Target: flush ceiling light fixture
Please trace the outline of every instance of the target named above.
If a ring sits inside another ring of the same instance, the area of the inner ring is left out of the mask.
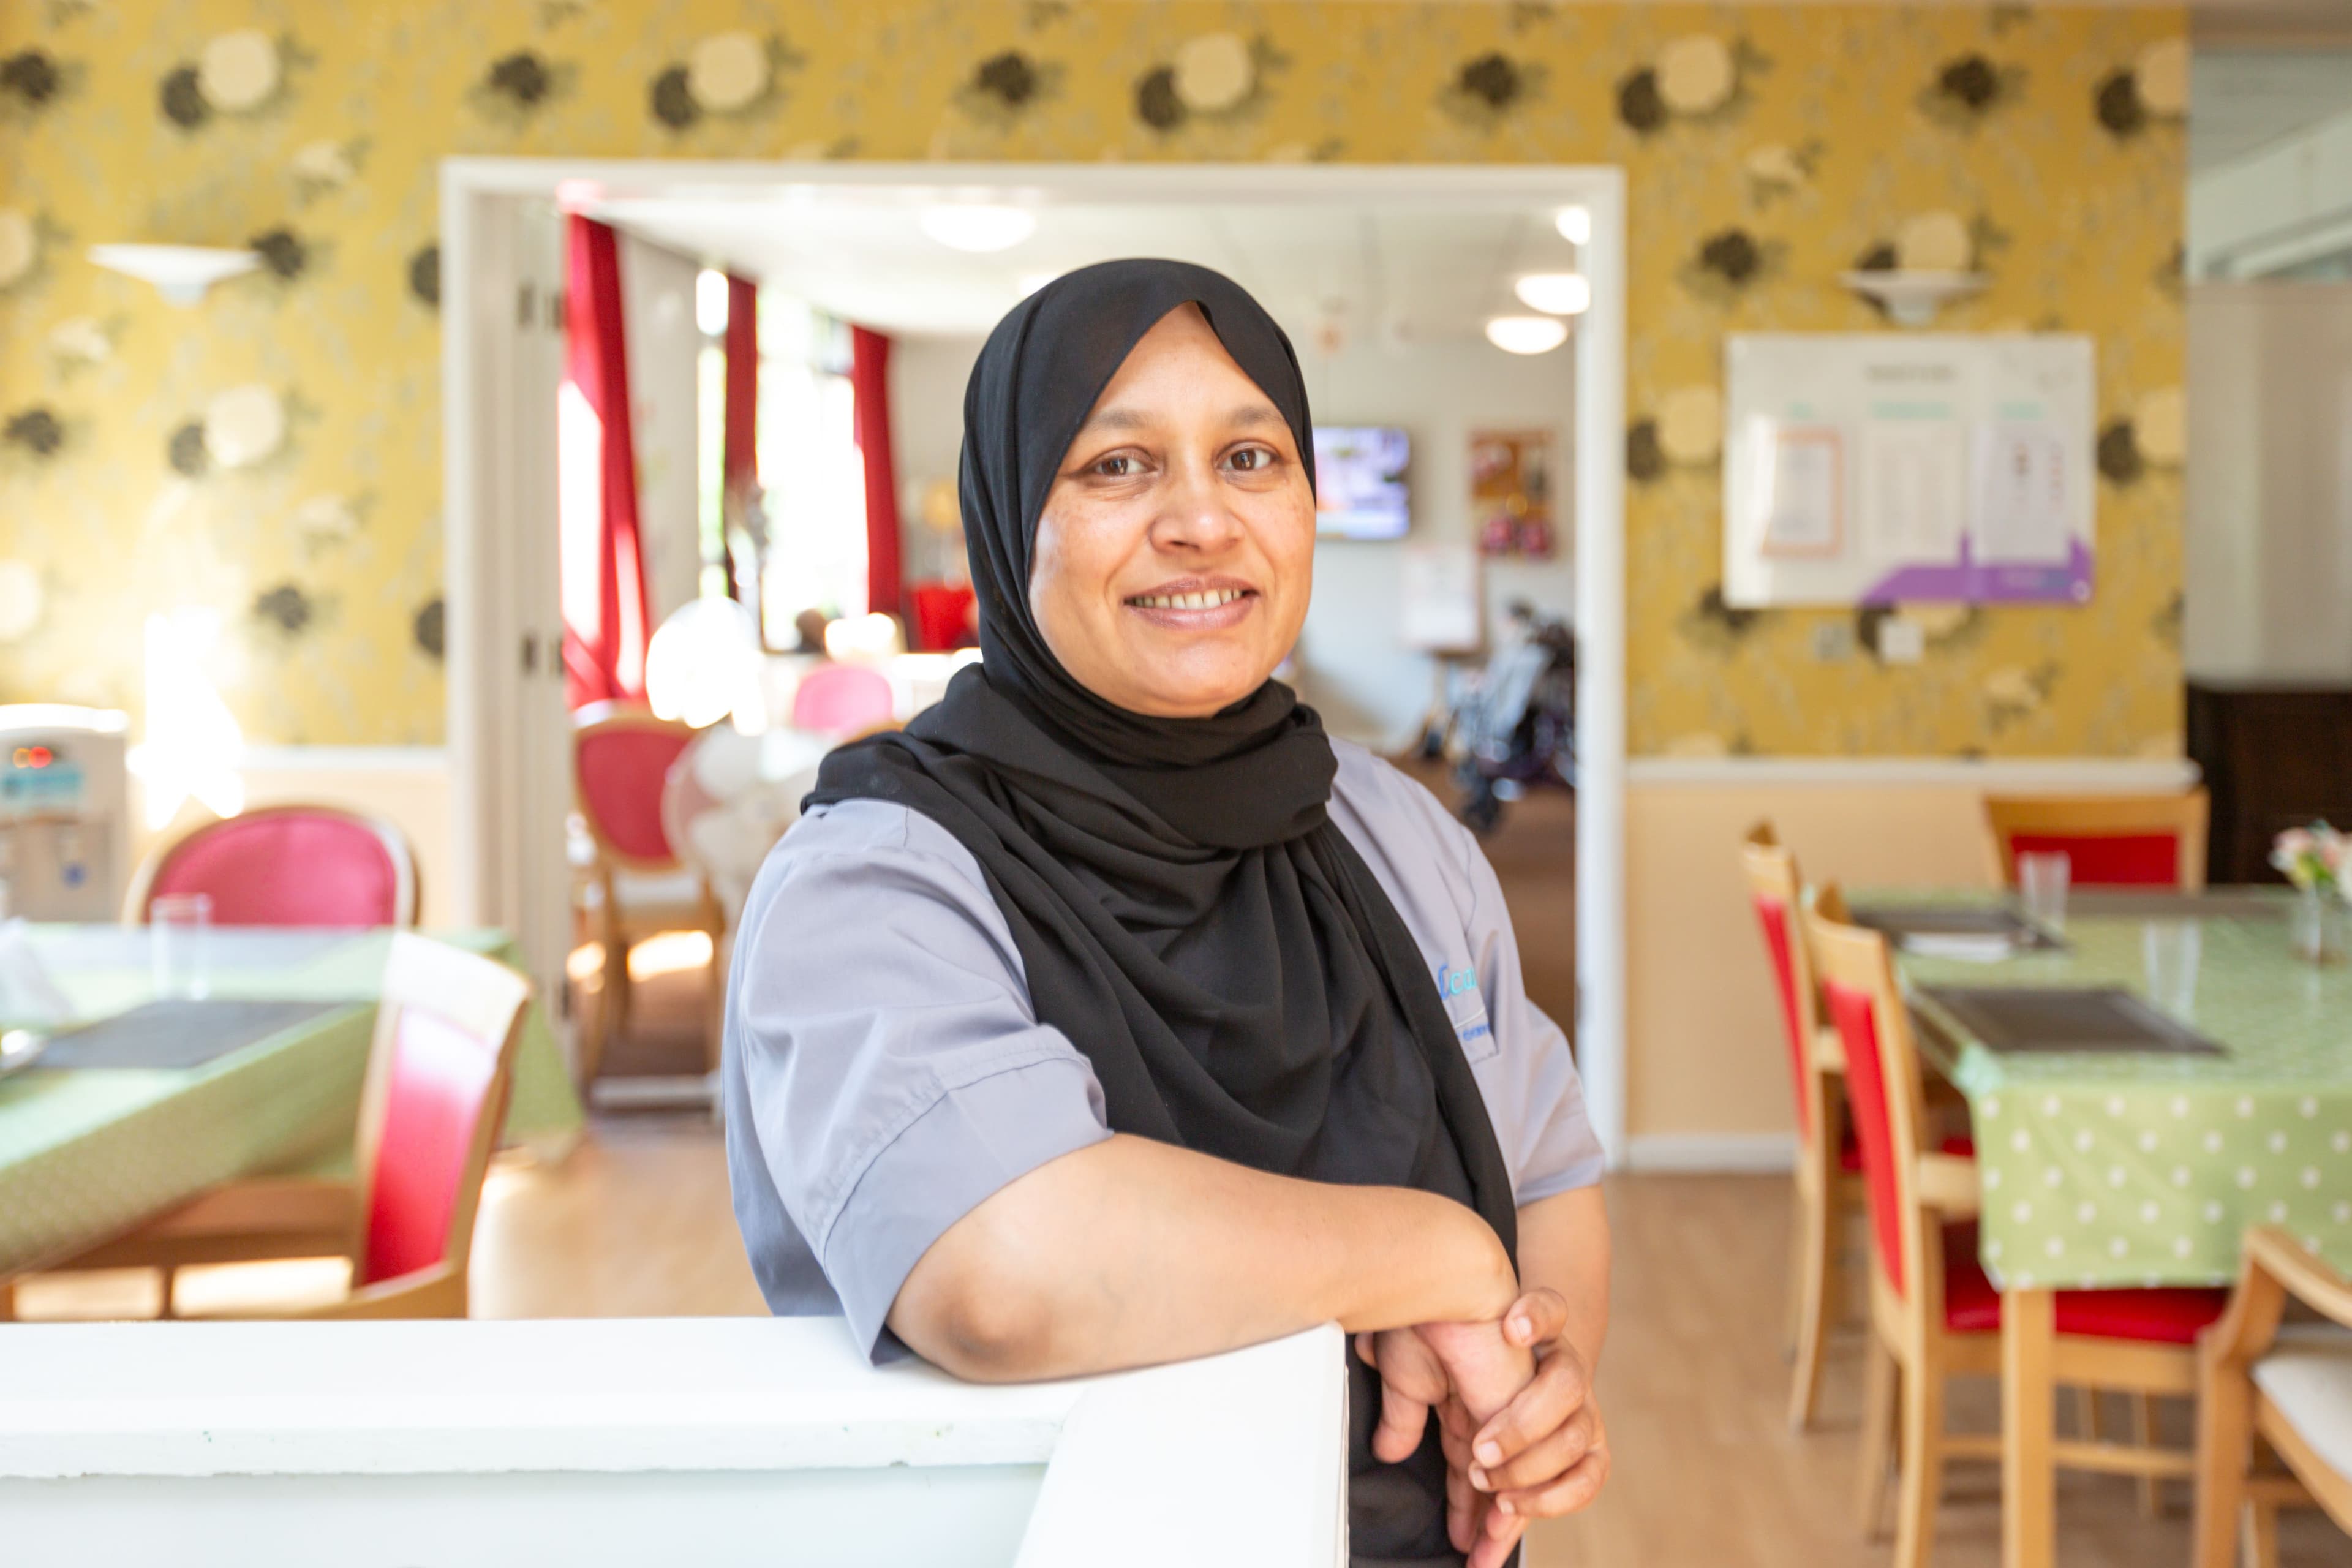
[[[1540,273],[1522,275],[1515,280],[1514,290],[1520,302],[1533,310],[1555,316],[1575,315],[1585,311],[1592,302],[1589,279],[1578,273]]]
[[[1515,354],[1530,355],[1549,352],[1559,346],[1568,337],[1568,326],[1553,316],[1500,316],[1487,320],[1485,330],[1486,339],[1498,348]]]
[[[919,220],[923,232],[936,242],[961,251],[981,253],[1000,251],[1019,244],[1033,233],[1037,224],[1034,216],[1025,209],[1003,205],[956,204],[928,206],[922,210]]]
[[[1580,205],[1570,205],[1560,208],[1556,215],[1555,223],[1559,234],[1572,244],[1582,246],[1590,243],[1591,236],[1591,216],[1590,210]]]
[[[260,267],[262,258],[254,250],[173,245],[105,244],[91,246],[89,256],[96,265],[152,283],[170,302],[185,307],[198,304],[212,285]]]

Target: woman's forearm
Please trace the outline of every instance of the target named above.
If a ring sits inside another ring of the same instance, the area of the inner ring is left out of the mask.
[[[1521,1277],[1527,1289],[1548,1288],[1560,1294],[1567,1305],[1567,1325],[1561,1336],[1577,1351],[1588,1371],[1597,1366],[1607,1331],[1611,1243],[1601,1188],[1595,1186],[1569,1191],[1528,1205],[1519,1209],[1517,1247]]]
[[[1274,1175],[1147,1139],[1119,1135],[1045,1164],[996,1193],[946,1231],[910,1271],[888,1316],[891,1328],[918,1352],[963,1377],[997,1382],[1076,1375],[1222,1352],[1334,1320],[1352,1332],[1433,1321],[1499,1318],[1517,1286],[1498,1239],[1472,1210],[1444,1198],[1408,1189],[1334,1185]]]

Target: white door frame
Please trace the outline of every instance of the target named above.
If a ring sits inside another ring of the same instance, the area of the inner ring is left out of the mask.
[[[1519,201],[1586,206],[1593,229],[1583,257],[1594,300],[1575,331],[1576,626],[1580,645],[1576,953],[1580,1010],[1574,1028],[1590,1115],[1613,1164],[1622,1158],[1626,1113],[1624,885],[1625,704],[1623,464],[1625,332],[1625,180],[1621,168],[1584,165],[983,164],[452,158],[441,169],[448,737],[456,827],[456,918],[514,929],[541,985],[561,984],[560,924],[524,895],[527,837],[557,830],[529,819],[511,741],[532,698],[520,649],[529,637],[549,648],[544,606],[509,591],[525,536],[553,521],[513,504],[515,443],[503,437],[521,411],[498,405],[501,388],[510,386],[516,275],[495,236],[499,202],[770,189],[868,187],[992,193],[1077,202],[1297,202],[1391,199],[1421,205]]]

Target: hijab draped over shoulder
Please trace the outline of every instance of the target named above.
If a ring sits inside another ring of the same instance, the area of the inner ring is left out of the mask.
[[[1058,1028],[1092,1064],[1113,1131],[1154,1138],[1270,1173],[1324,1182],[1417,1187],[1472,1205],[1511,1247],[1516,1221],[1509,1176],[1475,1079],[1423,956],[1384,891],[1327,812],[1337,762],[1318,714],[1274,679],[1213,717],[1170,720],[1123,710],[1078,683],[1046,646],[1028,597],[1038,520],[1072,440],[1138,341],[1174,309],[1195,304],[1233,359],[1281,412],[1312,475],[1312,431],[1304,384],[1290,341],[1252,297],[1222,274],[1179,261],[1123,259],[1069,272],[1029,296],[997,325],[966,389],[960,490],[983,661],[958,674],[943,700],[906,728],[835,751],[824,763],[810,805],[865,797],[897,803],[930,817],[972,853],[1014,936],[1037,1019]],[[1458,1563],[1444,1540],[1442,1458],[1433,1432],[1412,1460],[1384,1466],[1369,1454],[1380,1404],[1377,1379],[1359,1364],[1351,1401],[1351,1532],[1357,1564]]]

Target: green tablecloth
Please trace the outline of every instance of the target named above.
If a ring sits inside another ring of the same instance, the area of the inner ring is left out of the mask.
[[[2352,968],[2310,966],[2291,955],[2283,902],[2275,917],[2249,913],[2240,893],[2226,915],[2196,917],[2202,932],[2193,1006],[2186,1019],[2226,1048],[2222,1056],[1995,1053],[1915,989],[1921,985],[2116,984],[2145,995],[2144,917],[2116,912],[2113,898],[2068,920],[2070,951],[1983,963],[1903,955],[1898,961],[1927,1052],[1967,1096],[1974,1122],[1982,1194],[1981,1258],[1998,1283],[2016,1289],[2223,1283],[2236,1277],[2242,1233],[2255,1223],[2282,1225],[2337,1268],[2352,1268]],[[2153,919],[2183,919],[2171,900]]]
[[[353,1003],[194,1070],[26,1070],[0,1081],[0,1275],[100,1240],[213,1185],[242,1175],[293,1169],[349,1153],[373,1027],[373,1004],[391,936],[386,932],[215,931],[209,977],[213,995]],[[145,934],[132,928],[34,927],[35,944],[79,1018],[104,1017],[152,998]],[[544,1013],[534,1003],[524,1023],[505,1131],[508,1141],[561,1146],[579,1131],[583,1114]],[[434,938],[514,964],[512,942],[501,931],[433,931]]]

